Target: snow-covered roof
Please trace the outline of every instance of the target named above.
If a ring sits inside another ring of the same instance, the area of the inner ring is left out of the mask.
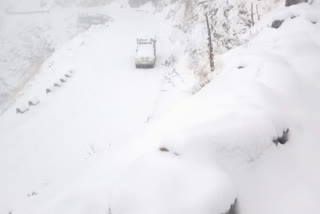
[[[140,44],[137,49],[137,53],[136,57],[140,58],[141,57],[154,57],[154,46],[151,44]]]

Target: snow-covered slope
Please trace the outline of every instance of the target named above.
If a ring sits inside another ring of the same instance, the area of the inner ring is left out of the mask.
[[[217,58],[217,70],[211,82],[197,94],[176,108],[163,123],[162,145],[170,150],[196,162],[218,164],[227,170],[237,188],[240,213],[275,213],[316,213],[320,212],[319,206],[320,196],[319,146],[318,141],[319,137],[318,126],[320,115],[318,110],[320,103],[318,98],[319,94],[320,44],[320,6],[317,2],[312,5],[303,4],[286,8],[280,8],[272,13],[261,23],[263,30],[247,44],[233,50]],[[284,145],[274,145],[273,139],[282,135],[285,129],[289,129],[289,141]],[[278,30],[270,27],[273,20],[286,20]]]

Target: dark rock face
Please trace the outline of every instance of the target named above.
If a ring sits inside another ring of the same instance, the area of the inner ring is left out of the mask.
[[[273,20],[271,27],[277,29],[281,26],[284,21],[285,20],[275,20],[274,22]]]
[[[306,2],[308,2],[308,0],[286,0],[285,5],[285,6],[289,6],[301,3]]]

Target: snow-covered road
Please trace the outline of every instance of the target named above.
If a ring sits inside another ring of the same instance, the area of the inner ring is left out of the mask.
[[[190,38],[163,17],[175,11],[165,10],[155,14],[149,4],[137,9],[131,9],[114,4],[96,10],[112,17],[114,22],[91,28],[64,45],[45,62],[38,73],[17,96],[15,105],[0,118],[0,212],[15,214],[192,214],[215,214],[226,213],[237,197],[240,213],[281,214],[319,213],[320,186],[318,128],[320,117],[319,87],[320,25],[320,6],[318,2],[289,7],[280,7],[276,9],[251,28],[254,35],[247,34],[249,42],[222,55],[215,55],[216,71],[208,76],[212,81],[193,96],[180,90],[195,79],[192,61],[188,56],[192,50],[181,47],[185,44],[199,41],[202,37]],[[135,70],[134,58],[137,35],[142,32],[157,34],[158,54],[156,69]],[[16,107],[23,109],[30,101],[36,104],[39,99],[39,105],[31,106],[25,114],[16,114]],[[172,55],[178,59],[173,67],[161,65]],[[277,29],[271,27],[274,20],[283,20],[282,26]],[[274,140],[280,138],[288,140],[280,145]],[[186,98],[176,106],[177,98]],[[46,89],[55,89],[46,95]],[[178,80],[184,83],[175,87]],[[191,72],[193,78],[187,79]]]
[[[130,148],[140,148],[130,145],[138,142],[133,140],[149,126],[146,122],[158,103],[166,67],[162,66],[161,62],[170,48],[168,37],[169,31],[150,11],[129,9],[110,6],[101,11],[111,16],[115,21],[108,26],[97,26],[78,36],[59,50],[42,65],[41,72],[30,81],[17,99],[16,105],[11,108],[1,117],[0,126],[1,145],[0,166],[2,173],[0,181],[0,213],[33,213],[40,208],[42,214],[50,211],[41,209],[41,205],[56,197],[61,198],[61,191],[68,188],[72,183],[76,183],[77,178],[83,175],[91,161],[100,155],[114,162],[106,164],[107,171],[112,173],[112,165],[118,165],[131,159],[127,154]],[[156,69],[147,70],[135,70],[134,58],[136,45],[136,36],[142,32],[157,34],[158,39],[158,57]],[[29,111],[22,115],[16,114],[16,107],[24,106],[35,97],[41,101],[37,106],[31,107]],[[65,78],[66,82],[60,87],[56,87],[53,93],[46,94],[46,89],[52,86],[67,74],[71,69],[73,73],[72,78]],[[81,207],[81,203],[75,206],[69,204],[69,207]],[[61,213],[52,209],[51,213]],[[102,202],[106,203],[105,198],[101,197]],[[104,179],[111,176],[104,174]],[[92,182],[99,182],[97,178]],[[68,209],[62,210],[67,213]]]

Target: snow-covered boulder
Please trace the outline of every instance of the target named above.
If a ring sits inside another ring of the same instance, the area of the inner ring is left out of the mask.
[[[32,99],[28,101],[28,105],[31,106],[35,106],[39,104],[40,102],[40,100],[36,97],[32,98]]]

